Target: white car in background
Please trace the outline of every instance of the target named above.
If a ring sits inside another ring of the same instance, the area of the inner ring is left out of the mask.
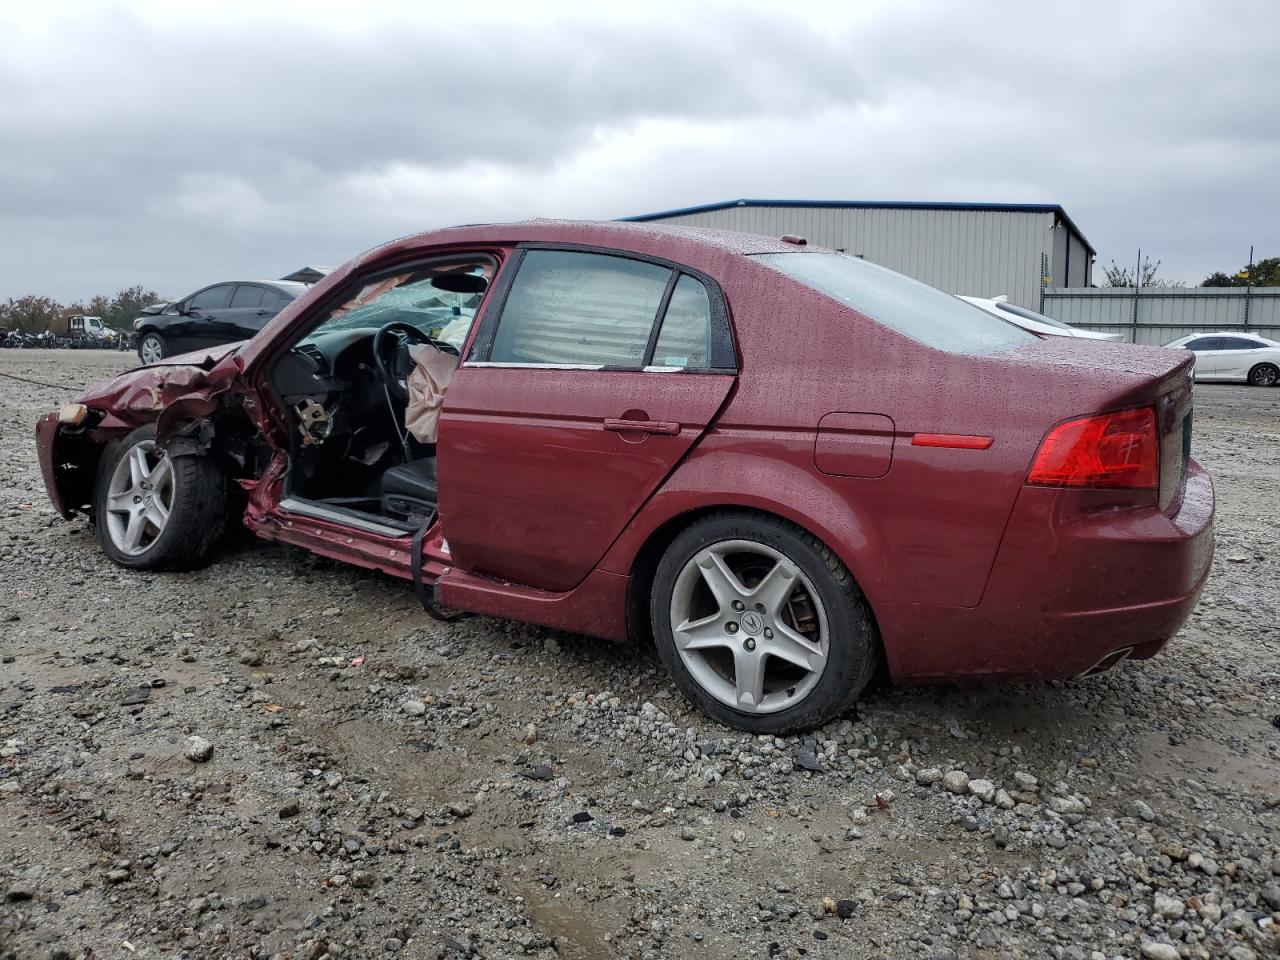
[[[1165,345],[1171,348],[1180,348],[1192,351],[1195,355],[1194,378],[1199,381],[1243,382],[1256,386],[1273,386],[1280,382],[1280,343],[1257,335],[1234,331],[1189,334]]]
[[[994,298],[985,298],[966,296],[959,296],[959,298],[991,314],[1037,334],[1119,342],[1125,339],[1122,333],[1104,333],[1080,329],[1013,303],[1009,303],[1006,296],[1002,295]]]

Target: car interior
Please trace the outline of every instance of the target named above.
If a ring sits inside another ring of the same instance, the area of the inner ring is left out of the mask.
[[[408,265],[365,280],[353,295],[329,309],[323,319],[276,361],[270,378],[293,423],[290,471],[286,478],[287,499],[352,522],[373,521],[405,532],[420,529],[435,515],[437,500],[435,443],[423,438],[421,420],[406,424],[413,384],[421,385],[425,370],[453,370],[497,264],[488,257],[473,256]],[[434,440],[433,394],[418,392],[419,405],[428,404],[429,439]],[[448,381],[445,375],[434,396],[435,411]]]

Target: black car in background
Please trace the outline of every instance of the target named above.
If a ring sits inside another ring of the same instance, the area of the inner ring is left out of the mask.
[[[214,284],[197,291],[184,299],[147,308],[134,322],[138,354],[143,363],[154,363],[166,357],[251,338],[282,309],[307,289],[307,284],[291,281],[233,281]]]

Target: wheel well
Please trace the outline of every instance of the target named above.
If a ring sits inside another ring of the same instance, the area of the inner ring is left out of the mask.
[[[1259,369],[1268,367],[1276,370],[1280,373],[1280,365],[1269,361],[1262,361],[1250,368],[1250,375],[1255,371]]]
[[[781,520],[799,527],[822,542],[826,542],[821,536],[786,517],[770,511],[730,504],[703,507],[673,516],[652,532],[637,553],[632,563],[627,598],[626,620],[628,636],[635,642],[642,640],[652,642],[649,598],[659,562],[669,546],[681,532],[704,517],[716,513],[729,511]],[[874,626],[876,620],[875,613],[864,593],[863,598]],[[861,591],[856,575],[850,570],[850,575]]]

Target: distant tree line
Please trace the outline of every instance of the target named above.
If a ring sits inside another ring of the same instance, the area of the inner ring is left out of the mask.
[[[1200,284],[1205,287],[1260,286],[1280,286],[1280,256],[1256,261],[1251,264],[1246,265],[1234,274],[1230,275],[1220,272],[1214,272]]]
[[[32,295],[0,302],[0,330],[5,330],[36,334],[50,330],[58,333],[66,317],[77,314],[101,317],[105,325],[127,332],[131,330],[133,322],[143,308],[164,299],[157,293],[137,284],[112,296],[97,295],[86,301],[78,301],[64,305],[48,297]]]
[[[1133,267],[1120,266],[1113,260],[1104,270],[1104,286],[1111,287],[1143,287],[1170,288],[1185,287],[1185,282],[1163,278],[1158,275],[1161,261],[1143,257],[1141,263]],[[1274,286],[1280,287],[1280,256],[1256,261],[1241,268],[1233,274],[1214,272],[1201,282],[1201,287]],[[1140,284],[1135,284],[1135,276],[1140,280]]]

